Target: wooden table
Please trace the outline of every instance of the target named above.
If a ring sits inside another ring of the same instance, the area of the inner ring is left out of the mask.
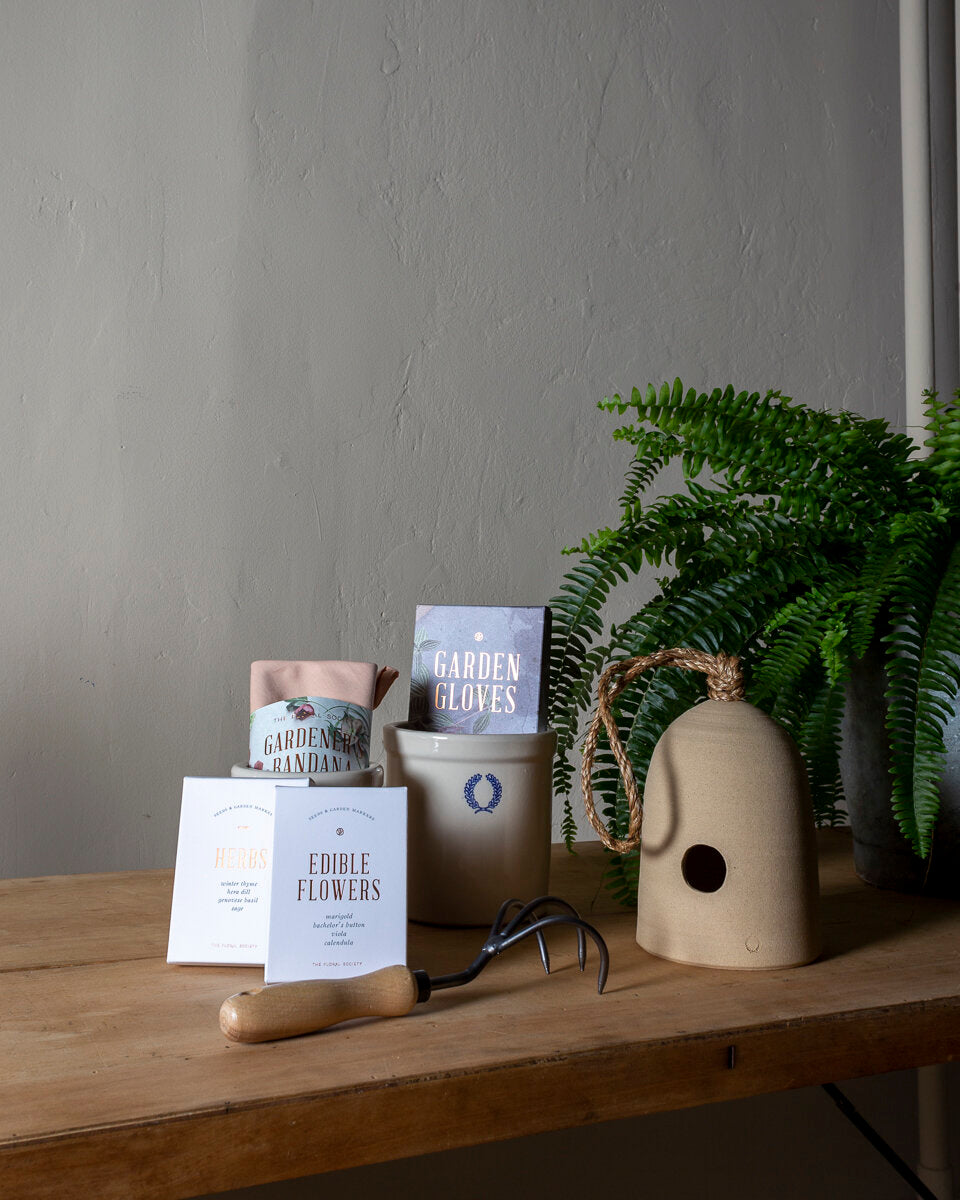
[[[187,1196],[594,1122],[951,1060],[960,1054],[960,905],[869,890],[853,875],[848,836],[841,830],[821,834],[821,887],[826,949],[818,963],[793,970],[749,974],[688,968],[649,957],[633,942],[634,919],[597,890],[602,860],[598,847],[587,844],[575,858],[555,847],[553,891],[572,900],[601,930],[611,950],[611,974],[605,995],[596,995],[596,950],[589,949],[586,976],[576,970],[574,936],[561,929],[550,936],[554,972],[544,977],[534,946],[526,942],[498,959],[470,986],[438,994],[404,1018],[356,1022],[310,1037],[257,1045],[232,1045],[218,1032],[218,1006],[227,995],[262,981],[259,969],[172,967],[164,963],[172,871],[153,871],[16,880],[0,883],[0,1194],[7,1200],[97,1196],[99,1200]],[[464,967],[480,946],[482,932],[411,927],[409,962],[435,974]]]

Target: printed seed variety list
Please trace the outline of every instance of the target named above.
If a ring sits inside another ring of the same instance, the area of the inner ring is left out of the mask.
[[[265,975],[266,982],[349,977],[406,961],[406,788],[330,788],[289,791],[281,787],[278,794],[274,832],[274,856]]]
[[[307,787],[306,780],[293,780],[279,787],[275,779],[184,779],[167,961],[176,964],[265,965],[267,982],[352,976],[406,961],[406,788]]]
[[[271,876],[274,814],[276,787],[272,780],[188,778],[184,778],[167,959],[172,964],[263,964],[265,953]]]

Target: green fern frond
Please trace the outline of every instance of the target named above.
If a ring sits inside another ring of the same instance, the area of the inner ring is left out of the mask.
[[[925,424],[927,436],[924,444],[931,451],[922,462],[923,472],[932,474],[942,481],[953,481],[956,486],[960,472],[960,402],[960,391],[949,402],[940,400],[936,391],[925,391]]]
[[[838,528],[849,526],[850,517],[865,507],[881,512],[906,499],[912,442],[903,435],[889,432],[884,422],[869,422],[853,414],[811,410],[778,393],[735,393],[732,387],[707,393],[682,392],[675,384],[673,389],[648,387],[644,397],[636,388],[627,404],[618,396],[603,406],[622,414],[632,408],[638,421],[651,424],[685,442],[685,469],[692,474],[707,466],[741,494],[773,496],[781,512],[799,521],[813,520]],[[634,442],[644,435],[636,423],[615,429],[614,438]]]
[[[572,852],[579,833],[577,822],[567,795],[563,811],[560,827],[561,838],[568,850]]]
[[[895,812],[919,853],[927,851],[939,801],[937,787],[943,760],[943,732],[960,696],[960,575],[955,548],[960,530],[960,393],[948,403],[927,395],[928,459],[916,457],[912,441],[878,419],[809,408],[776,391],[687,390],[679,380],[602,402],[601,408],[627,419],[612,434],[635,450],[621,497],[619,525],[584,537],[556,598],[552,655],[553,721],[559,737],[555,784],[564,801],[564,834],[575,829],[569,798],[572,764],[584,713],[594,705],[597,679],[607,663],[677,644],[743,655],[750,699],[782,723],[797,740],[810,777],[817,820],[832,824],[840,813],[839,732],[846,675],[878,637],[885,634]],[[618,727],[639,781],[664,727],[701,694],[702,681],[665,669],[639,678],[614,706]],[[669,568],[656,597],[604,636],[604,613],[611,591],[647,566]],[[625,832],[627,815],[620,773],[604,737],[595,754],[594,791],[612,831]],[[629,897],[635,876],[635,856],[611,858],[609,882],[618,895]],[[685,477],[681,493],[645,499],[661,470],[678,461]]]
[[[954,545],[940,570],[934,552],[917,556],[913,572],[905,573],[891,611],[893,629],[882,639],[887,648],[888,700],[887,726],[891,741],[892,803],[903,834],[922,858],[929,853],[933,829],[940,803],[939,784],[946,756],[943,734],[954,715],[960,680],[960,546]],[[940,581],[934,590],[930,585],[932,580]]]
[[[773,696],[792,681],[799,680],[807,670],[812,659],[819,656],[831,681],[835,682],[844,671],[840,648],[849,631],[843,618],[852,601],[850,588],[854,578],[853,573],[841,563],[823,571],[820,582],[774,612],[764,628],[763,633],[767,648],[754,677],[759,698]]]
[[[681,444],[677,438],[652,430],[637,442],[633,461],[627,473],[626,484],[619,501],[624,522],[638,515],[639,496],[652,484],[659,471],[681,451]]]
[[[914,553],[913,546],[893,545],[886,529],[879,528],[874,539],[865,549],[850,611],[850,641],[853,660],[861,659],[875,639],[877,626],[883,608],[894,591],[905,565]]]
[[[614,898],[625,908],[632,908],[636,906],[639,872],[639,855],[637,852],[624,855],[609,853],[606,870],[602,878],[602,886],[606,887]]]
[[[825,682],[813,697],[796,738],[806,765],[816,821],[821,825],[841,825],[846,821],[843,808],[843,791],[840,767],[841,725],[845,703],[845,693],[842,680]]]
[[[609,546],[605,554],[584,558],[566,574],[559,593],[551,599],[552,621],[550,656],[550,693],[553,697],[552,724],[559,737],[554,769],[555,783],[562,795],[568,793],[570,772],[568,756],[577,738],[581,713],[590,705],[593,678],[597,667],[596,656],[590,654],[590,644],[603,633],[601,612],[611,589],[616,583],[624,581],[636,567],[636,551],[623,540],[618,547]]]

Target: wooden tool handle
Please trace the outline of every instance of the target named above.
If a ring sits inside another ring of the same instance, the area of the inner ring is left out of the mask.
[[[225,1035],[234,1041],[257,1042],[290,1037],[322,1029],[350,1019],[371,1016],[398,1016],[407,1014],[418,1001],[418,987],[412,972],[406,966],[394,965],[361,976],[335,980],[319,980],[269,985],[238,993],[224,1001],[220,1010],[220,1028]]]

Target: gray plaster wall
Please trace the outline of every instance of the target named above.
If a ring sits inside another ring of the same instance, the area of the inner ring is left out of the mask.
[[[362,657],[408,670],[416,602],[546,603],[568,565],[560,549],[611,519],[627,459],[595,405],[605,394],[679,375],[690,385],[775,386],[813,403],[901,419],[902,341],[896,7],[893,3],[744,0],[436,0],[201,0],[5,0],[0,5],[0,263],[3,585],[0,589],[0,876],[171,865],[183,774],[222,774],[245,755],[249,662],[260,657]],[[405,715],[403,679],[377,715],[382,722]],[[653,590],[652,572],[624,604]]]
[[[679,375],[690,385],[777,386],[812,403],[903,420],[897,14],[893,0],[341,0],[0,0],[0,404],[3,585],[0,589],[0,876],[172,865],[182,775],[223,773],[245,753],[249,661],[262,657],[359,657],[408,668],[416,602],[546,603],[567,565],[559,550],[612,518],[626,460],[594,403],[608,393]],[[465,1151],[242,1194],[294,1198],[328,1185],[346,1195],[570,1196],[646,1185],[651,1194],[892,1197],[904,1191],[816,1090],[799,1093]],[[904,1154],[913,1155],[911,1079],[900,1075],[854,1087],[857,1102]],[[405,714],[402,682],[379,712],[381,722]],[[624,605],[653,591],[645,575]]]

